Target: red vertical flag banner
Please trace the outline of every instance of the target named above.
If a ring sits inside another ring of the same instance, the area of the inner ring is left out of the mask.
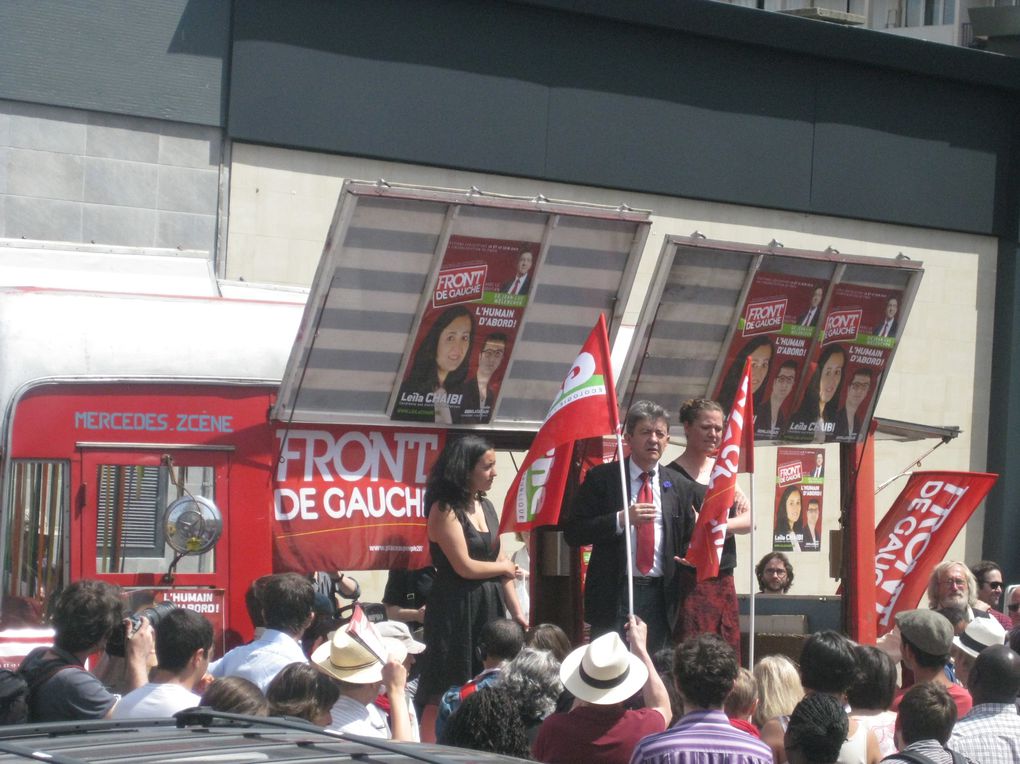
[[[604,317],[600,315],[599,320],[571,367],[506,497],[500,527],[500,533],[527,530],[538,526],[557,524],[575,440],[609,435],[618,429],[619,417],[611,368],[608,336]]]
[[[927,587],[931,571],[943,558],[957,535],[998,478],[996,474],[944,471],[913,472],[905,487],[876,529],[876,605],[879,633],[887,632],[892,626],[896,612],[914,607]]]
[[[749,449],[744,433],[752,428],[754,419],[753,406],[750,391],[752,362],[749,357],[745,363],[743,375],[728,419],[721,449],[714,465],[706,495],[697,519],[687,555],[686,561],[697,568],[697,577],[699,581],[718,576],[721,556],[726,534],[729,510],[734,502],[736,487],[736,477],[741,465],[742,450]]]

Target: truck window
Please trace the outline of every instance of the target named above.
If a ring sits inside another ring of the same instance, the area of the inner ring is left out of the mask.
[[[63,588],[67,575],[66,564],[69,462],[63,461],[43,461],[13,460],[12,465],[10,512],[6,519],[4,531],[7,542],[4,567],[2,624],[4,628],[16,628],[38,624],[47,597]]]
[[[98,468],[97,482],[98,490],[97,511],[96,568],[99,573],[165,573],[174,558],[174,552],[164,541],[162,519],[167,506],[186,495],[206,497],[215,501],[215,478],[213,466],[184,466],[180,467],[102,464]],[[188,556],[179,562],[178,573],[207,573],[215,571],[215,549],[199,556]]]

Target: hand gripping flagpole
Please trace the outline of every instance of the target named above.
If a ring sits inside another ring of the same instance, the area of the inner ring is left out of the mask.
[[[623,445],[621,432],[622,426],[617,424],[615,436],[617,445],[617,461],[619,465],[621,484],[621,495],[624,514],[623,524],[624,530],[626,553],[626,564],[628,603],[628,615],[634,615],[633,589],[633,553],[631,541],[632,536],[629,513],[629,502],[628,479],[623,452]]]

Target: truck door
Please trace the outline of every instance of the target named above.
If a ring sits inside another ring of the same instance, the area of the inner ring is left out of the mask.
[[[215,502],[222,513],[225,533],[228,526],[228,479],[231,455],[229,450],[167,449],[114,449],[83,447],[79,450],[81,463],[81,487],[72,511],[72,543],[80,543],[80,573],[74,577],[106,580],[134,593],[130,601],[134,610],[166,599],[203,613],[213,622],[220,650],[225,628],[225,594],[228,577],[228,545],[225,538],[204,554],[181,558],[172,583],[163,579],[176,555],[164,538],[163,517],[166,508],[179,498],[203,496]]]

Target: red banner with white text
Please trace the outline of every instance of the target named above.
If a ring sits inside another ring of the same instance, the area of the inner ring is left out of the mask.
[[[424,498],[428,472],[444,445],[445,432],[440,430],[421,431],[321,426],[314,429],[295,428],[276,432],[278,444],[286,437],[273,478],[273,571],[349,570],[419,568],[429,564]]]
[[[957,535],[998,478],[996,474],[946,471],[914,472],[905,487],[876,529],[876,604],[879,635],[890,630],[897,612],[914,608],[927,586],[931,571],[943,558]]]

